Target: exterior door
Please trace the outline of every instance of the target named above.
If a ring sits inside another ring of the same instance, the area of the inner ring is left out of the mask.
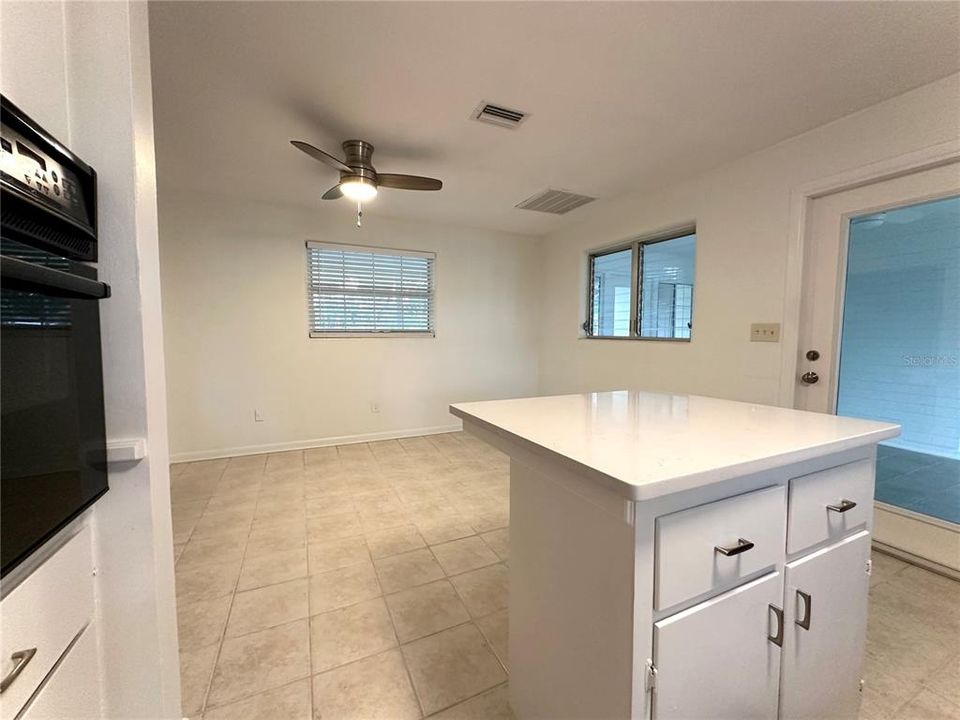
[[[779,635],[784,621],[770,607],[781,608],[783,593],[783,581],[781,573],[773,573],[658,622],[654,626],[654,664],[658,668],[653,714],[654,720],[690,720],[694,718],[710,718],[714,720],[769,720],[777,716],[781,648],[770,638]]]
[[[952,163],[817,198],[811,202],[807,217],[795,407],[802,409],[896,422],[904,428],[900,437],[882,444],[878,452],[874,540],[911,558],[960,570],[960,265],[960,163]]]
[[[856,720],[859,712],[861,669],[866,630],[868,585],[867,562],[870,556],[870,535],[862,532],[837,544],[813,553],[788,564],[785,573],[785,629],[781,660],[780,720]]]

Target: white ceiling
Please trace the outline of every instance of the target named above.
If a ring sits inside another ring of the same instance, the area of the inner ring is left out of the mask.
[[[289,146],[289,139],[303,139],[338,155],[340,142],[354,136],[374,143],[378,170],[440,177],[446,185],[438,194],[384,190],[367,211],[538,235],[576,218],[577,211],[561,217],[515,209],[513,205],[549,186],[602,197],[709,168],[960,70],[960,3],[754,2],[679,3],[349,2],[281,3],[151,2],[150,15],[158,164],[161,188],[177,187],[318,207],[321,194],[337,181],[336,173]],[[519,130],[507,130],[471,121],[470,113],[484,99],[531,113]]]

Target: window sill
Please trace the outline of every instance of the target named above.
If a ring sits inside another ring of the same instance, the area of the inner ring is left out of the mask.
[[[580,335],[577,339],[582,340],[617,341],[640,342],[658,342],[681,343],[690,343],[693,338],[673,338],[620,336],[596,336]]]
[[[372,331],[368,332],[333,332],[329,333],[315,332],[309,332],[309,339],[347,338],[421,338],[432,339],[436,337],[435,332],[412,332],[390,331]]]

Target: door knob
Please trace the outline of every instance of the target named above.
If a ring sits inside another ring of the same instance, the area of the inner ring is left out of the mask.
[[[802,383],[809,385],[816,384],[819,380],[819,376],[815,371],[809,371],[802,374],[800,379]]]
[[[810,361],[815,361],[820,358],[820,354],[818,350],[810,349],[805,354],[806,359]]]

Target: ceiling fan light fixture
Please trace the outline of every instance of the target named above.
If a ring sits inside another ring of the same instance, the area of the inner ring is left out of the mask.
[[[343,182],[339,185],[342,194],[353,201],[362,202],[366,202],[371,200],[377,196],[377,186],[372,182],[364,178],[355,178]]]

